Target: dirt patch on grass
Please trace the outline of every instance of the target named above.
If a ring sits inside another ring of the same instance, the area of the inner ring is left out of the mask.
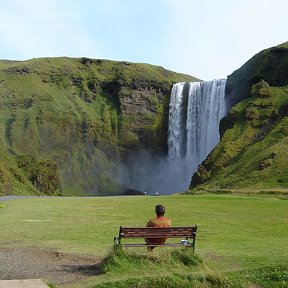
[[[75,283],[88,277],[100,274],[100,258],[83,255],[68,254],[42,248],[38,247],[32,247],[24,248],[0,248],[0,280],[27,279],[40,278],[49,283],[58,284],[64,284]]]

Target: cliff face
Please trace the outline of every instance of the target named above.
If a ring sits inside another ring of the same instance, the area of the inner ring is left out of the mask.
[[[226,94],[231,103],[234,104],[249,96],[251,87],[262,79],[269,83],[269,85],[278,87],[288,85],[288,42],[287,42],[275,47],[264,50],[257,54],[248,61],[240,68],[227,77]]]
[[[227,95],[232,103],[237,103],[220,123],[220,130],[221,138],[220,142],[207,158],[199,167],[198,171],[193,175],[190,188],[198,187],[207,188],[255,188],[259,189],[288,187],[288,164],[287,160],[288,154],[288,60],[288,42],[281,45],[265,50],[256,55],[239,69],[229,76],[227,82]]]
[[[48,194],[52,195],[91,194],[103,195],[117,193],[120,186],[115,182],[111,173],[114,163],[121,161],[136,151],[143,148],[153,151],[165,151],[166,147],[168,107],[171,88],[174,82],[197,80],[191,76],[175,73],[156,66],[104,60],[57,58],[44,58],[21,62],[0,60],[0,194]]]

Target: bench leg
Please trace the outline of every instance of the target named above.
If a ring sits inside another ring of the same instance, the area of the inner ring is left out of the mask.
[[[115,236],[114,239],[114,251],[117,252],[121,251],[122,250],[121,239],[121,238]]]
[[[116,253],[119,246],[119,238],[115,236],[114,239],[114,250]]]
[[[195,246],[196,240],[197,239],[193,238],[192,246],[193,252],[193,256],[195,252]]]

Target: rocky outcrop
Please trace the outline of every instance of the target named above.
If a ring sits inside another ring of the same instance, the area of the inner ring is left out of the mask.
[[[251,95],[254,97],[270,97],[271,95],[269,89],[269,84],[265,81],[262,78],[259,82],[253,85],[252,84],[251,91]]]
[[[191,184],[191,188],[195,187],[208,181],[210,177],[210,173],[208,172],[207,171],[204,165],[200,164],[202,165],[199,165],[198,171],[193,174]]]

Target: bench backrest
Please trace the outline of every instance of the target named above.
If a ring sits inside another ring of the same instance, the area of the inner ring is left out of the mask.
[[[180,238],[182,237],[195,238],[197,229],[197,225],[193,226],[181,227],[147,227],[143,228],[125,227],[120,227],[119,236],[121,238],[164,238],[162,237],[169,238]]]

